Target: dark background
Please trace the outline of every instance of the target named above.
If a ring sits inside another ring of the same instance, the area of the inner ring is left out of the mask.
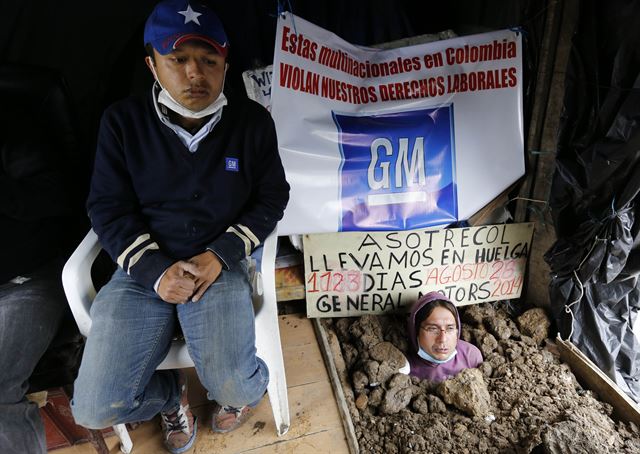
[[[157,2],[152,0],[118,0],[89,2],[76,0],[47,1],[43,0],[4,1],[0,6],[0,63],[19,63],[43,66],[60,71],[67,82],[76,121],[80,148],[87,161],[87,175],[93,155],[99,119],[105,106],[132,93],[142,93],[151,86],[152,78],[144,64],[143,29],[146,18]],[[477,0],[440,2],[407,0],[294,0],[283,4],[284,8],[354,44],[369,45],[450,29],[459,34],[467,34],[518,26],[525,30],[525,106],[531,106],[532,84],[545,17],[546,1]],[[241,72],[272,63],[278,2],[274,0],[210,0],[204,2],[217,12],[225,25],[230,42],[230,65],[226,90],[234,94],[244,95]]]

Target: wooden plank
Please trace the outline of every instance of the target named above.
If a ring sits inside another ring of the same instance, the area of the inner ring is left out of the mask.
[[[303,300],[300,302],[303,302],[305,298],[305,289],[304,285],[295,285],[297,286],[292,286],[276,288],[276,297],[279,302],[284,301],[288,301]]]
[[[640,426],[640,407],[630,398],[603,372],[573,344],[569,341],[564,341],[558,336],[556,340],[561,356],[562,360],[568,364],[580,382],[584,384],[589,389],[596,392],[601,400],[612,405],[614,410],[614,415],[619,419],[626,421],[631,421]]]
[[[279,317],[279,322],[281,341],[284,349],[300,345],[306,345],[310,343],[317,344],[314,329],[311,321],[302,314],[287,314]]]
[[[346,440],[350,450],[351,454],[359,454],[359,448],[350,412],[350,408],[355,406],[352,392],[345,379],[346,369],[337,342],[329,342],[329,334],[324,328],[318,319],[313,319],[313,325],[316,331],[321,351],[326,364],[342,421],[346,436]],[[335,360],[337,358],[341,364],[337,369]],[[351,394],[349,402],[345,394]],[[339,369],[343,374],[342,380],[339,374]],[[351,410],[357,412],[356,408],[352,408]],[[339,349],[332,348],[332,344]]]
[[[531,118],[526,142],[529,149],[525,157],[527,161],[527,175],[522,184],[519,195],[522,199],[516,205],[515,222],[523,222],[529,219],[527,209],[528,203],[525,199],[532,197],[533,188],[536,183],[537,171],[543,126],[546,120],[545,115],[547,109],[552,81],[554,63],[562,13],[562,2],[557,1],[550,4],[546,11],[545,26],[539,55],[535,89]]]
[[[317,382],[321,381],[328,382],[329,378],[323,362],[322,357],[317,343],[284,348],[283,353],[285,365],[285,371],[288,387],[293,387]]]
[[[242,453],[259,454],[301,454],[305,453],[322,454],[348,454],[349,452],[342,429],[337,430],[335,429],[317,433],[291,440],[282,441],[278,441],[270,445],[246,451]]]
[[[286,451],[272,451],[273,447],[290,440],[296,440],[296,443],[289,446],[305,446],[305,438],[321,433],[330,433],[333,445],[327,444],[325,446],[334,446],[334,452],[344,453],[348,452],[340,417],[332,392],[331,385],[326,381],[288,389],[291,414],[291,429],[282,437],[277,437],[270,404],[265,398],[256,408],[250,419],[242,426],[236,430],[227,434],[216,434],[209,428],[211,405],[202,405],[193,409],[199,421],[197,438],[192,453],[197,454],[211,453],[226,454],[235,454],[254,451],[262,447],[268,450],[256,452],[290,452]],[[155,454],[164,451],[159,421],[157,417],[151,421],[143,424],[135,430],[130,432],[134,445],[134,452],[140,454]],[[94,452],[92,446],[87,444],[79,450],[61,450],[60,454],[82,453],[89,454]],[[310,445],[316,445],[318,438],[311,438]],[[109,443],[112,452],[119,452],[113,449],[113,443]],[[300,450],[299,452],[316,452]],[[290,445],[284,445],[283,449]]]
[[[302,264],[276,269],[275,275],[276,285],[276,291],[277,301],[281,301],[304,300],[304,270]]]
[[[565,0],[563,4],[559,38],[557,42],[553,73],[552,84],[549,93],[540,146],[540,151],[556,150],[559,124],[564,105],[565,76],[572,44],[572,39],[579,6],[577,0]],[[548,286],[549,282],[550,268],[544,259],[544,255],[556,241],[556,237],[550,210],[547,205],[536,204],[539,210],[533,213],[538,213],[537,217],[538,225],[532,246],[529,265],[530,272],[528,276],[527,289],[525,301],[530,304],[538,306],[550,304]],[[556,168],[555,153],[546,153],[539,156],[537,166],[536,181],[532,189],[531,199],[548,201],[551,190],[552,178]]]
[[[548,290],[550,269],[543,256],[556,240],[552,217],[547,203],[549,198],[553,174],[555,170],[555,151],[557,144],[557,134],[564,101],[564,81],[577,14],[578,4],[577,0],[566,0],[552,3],[548,9],[538,72],[533,112],[528,134],[528,169],[527,176],[519,193],[521,200],[517,205],[515,221],[520,222],[527,220],[537,222],[530,255],[528,276],[523,299],[527,303],[536,306],[546,306],[550,305]],[[538,200],[543,202],[535,202],[531,200]]]
[[[210,429],[204,427],[197,439],[195,453],[208,453],[213,452],[221,454],[240,453],[287,440],[292,440],[331,430],[342,430],[340,416],[332,394],[331,385],[327,382],[319,382],[310,384],[289,388],[289,400],[291,415],[291,428],[283,437],[277,437],[270,404],[265,398],[255,409],[255,413],[248,422],[235,431],[222,435],[212,433]],[[208,417],[205,413],[201,420],[208,422]]]

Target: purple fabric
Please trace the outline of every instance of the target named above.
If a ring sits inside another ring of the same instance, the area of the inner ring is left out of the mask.
[[[418,356],[417,329],[415,319],[417,311],[437,300],[450,301],[439,292],[430,292],[418,300],[411,309],[408,320],[408,332],[411,349],[408,353],[408,358],[410,365],[410,374],[422,379],[426,379],[436,382],[441,382],[456,375],[464,369],[478,367],[483,361],[481,353],[479,349],[473,345],[459,338],[456,347],[457,353],[455,357],[447,363],[441,364],[435,364],[423,359]],[[458,336],[460,336],[460,327],[461,327],[459,315],[456,310],[456,320],[458,328]]]

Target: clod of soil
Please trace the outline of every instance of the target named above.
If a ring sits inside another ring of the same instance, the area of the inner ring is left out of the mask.
[[[529,336],[535,340],[537,344],[541,344],[544,339],[548,337],[548,332],[550,325],[550,323],[543,309],[541,308],[535,308],[527,311],[517,318],[517,323],[520,330],[523,334]]]
[[[487,417],[491,415],[491,411],[490,396],[481,372],[477,369],[466,369],[454,377],[441,383],[437,389],[437,393],[441,396],[445,403],[452,405],[461,411],[471,416],[476,416]]]
[[[581,388],[568,367],[560,362],[557,356],[540,346],[548,335],[550,323],[542,309],[527,311],[514,322],[499,303],[487,303],[461,308],[462,329],[461,337],[481,348],[485,361],[478,369],[470,369],[440,384],[435,384],[396,373],[405,361],[398,353],[406,353],[408,346],[405,334],[405,318],[400,315],[322,320],[326,328],[333,330],[339,339],[345,365],[355,397],[349,406],[360,448],[362,453],[531,453],[563,454],[602,453],[640,453],[640,429],[633,423],[616,422],[611,419],[612,406],[598,400],[592,392]]]

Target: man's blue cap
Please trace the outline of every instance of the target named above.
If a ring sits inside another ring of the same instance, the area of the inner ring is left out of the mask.
[[[151,44],[154,49],[162,55],[166,55],[177,48],[181,44],[189,40],[199,40],[205,42],[215,48],[220,55],[227,56],[229,46],[227,37],[221,22],[215,13],[207,7],[187,0],[165,0],[156,5],[146,22],[144,32],[144,44]]]

